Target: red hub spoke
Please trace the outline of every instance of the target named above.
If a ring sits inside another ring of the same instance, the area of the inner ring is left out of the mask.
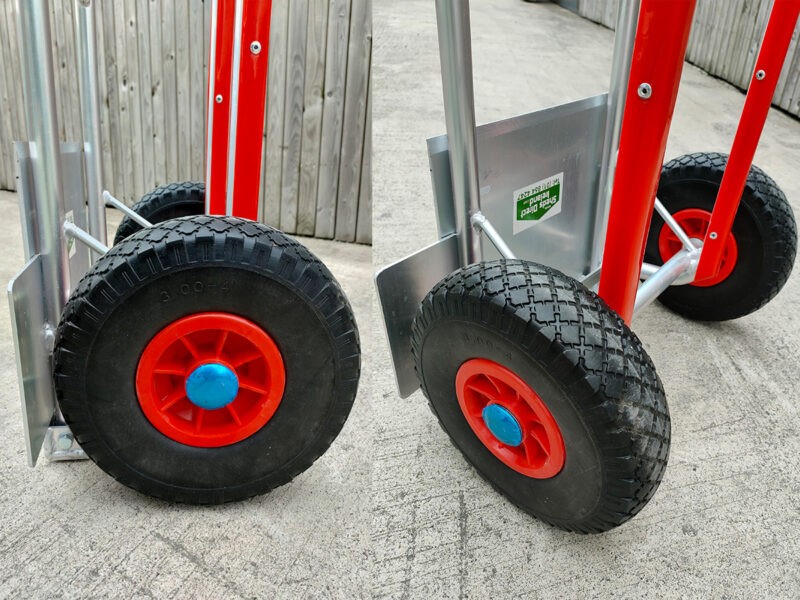
[[[186,397],[185,391],[182,389],[176,389],[169,395],[164,399],[164,404],[161,405],[160,409],[162,412],[170,409],[181,400]]]
[[[250,381],[240,378],[239,381],[239,385],[240,389],[245,389],[249,390],[258,394],[266,394],[269,390],[264,386],[252,381]]]
[[[236,424],[238,425],[242,424],[241,420],[233,406],[229,404],[226,408]]]
[[[241,317],[225,313],[200,313],[182,318],[165,327],[149,342],[140,358],[136,376],[136,390],[140,405],[149,422],[164,435],[184,444],[201,447],[220,447],[238,442],[254,434],[268,423],[280,406],[286,382],[284,363],[277,345],[261,327]]]
[[[228,331],[223,331],[220,335],[215,349],[214,356],[219,357],[223,356],[222,352],[225,344],[227,340],[229,333]]]
[[[199,352],[192,342],[186,337],[182,337],[178,339],[189,352],[195,360],[199,360],[200,356]]]
[[[250,362],[254,361],[261,358],[261,354],[257,352],[256,353],[252,353],[243,357],[237,358],[231,364],[236,368],[245,365]]]
[[[204,409],[196,407],[193,414],[194,426],[194,432],[199,433],[202,429],[202,423],[205,415],[207,411]]]
[[[167,365],[154,369],[154,374],[159,374],[181,376],[186,376],[186,370],[185,366],[179,365],[171,366]]]

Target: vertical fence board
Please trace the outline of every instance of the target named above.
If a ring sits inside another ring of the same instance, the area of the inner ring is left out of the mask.
[[[191,45],[189,38],[189,0],[175,0],[176,69],[177,73],[177,112],[178,132],[178,180],[188,180],[192,178],[191,169],[191,122],[191,91],[190,87],[191,81],[190,73],[191,63],[189,54]]]
[[[167,168],[165,144],[166,133],[165,129],[164,78],[164,65],[162,43],[162,23],[161,14],[158,4],[160,0],[148,0],[149,6],[149,27],[150,71],[151,81],[153,154],[152,158],[154,185],[164,185],[167,181]]]
[[[371,28],[369,21],[369,0],[273,0],[273,6],[261,190],[260,219],[295,234],[371,242],[370,142],[368,77]],[[104,186],[129,204],[154,187],[171,182],[204,179],[206,102],[211,1],[183,0],[96,0],[95,11]],[[0,188],[15,189],[15,169],[11,140],[26,138],[14,2],[0,1],[0,102]],[[81,129],[73,16],[76,0],[52,0],[50,5],[60,138],[79,141]]]
[[[99,67],[101,74],[97,76],[105,80],[106,96],[102,97],[100,103],[105,106],[108,114],[108,124],[107,129],[111,168],[106,174],[106,180],[105,185],[114,193],[119,195],[121,190],[125,190],[125,178],[121,167],[122,163],[121,144],[122,135],[119,106],[119,89],[115,47],[115,28],[114,9],[112,3],[104,3],[101,18],[104,43],[103,60]],[[104,138],[103,143],[107,143]]]
[[[6,85],[6,92],[8,96],[7,111],[8,125],[10,129],[5,133],[11,137],[1,140],[7,146],[16,139],[22,139],[26,131],[26,125],[22,111],[22,104],[21,77],[17,37],[17,29],[15,3],[11,2],[2,2],[3,9],[0,13],[0,17],[4,22],[0,28],[0,34],[3,38],[0,42],[0,51],[3,55],[3,67],[0,71],[4,74]],[[6,164],[8,177],[7,182],[13,185],[15,168],[13,164]],[[9,155],[13,157],[13,152],[7,148]]]
[[[97,50],[96,62],[98,71],[97,75],[100,115],[99,114],[100,128],[101,156],[102,165],[103,185],[109,189],[115,189],[114,182],[114,170],[111,149],[112,138],[110,129],[108,101],[103,101],[108,98],[108,82],[106,76],[106,52],[105,48],[106,42],[105,28],[102,26],[104,21],[104,3],[98,3],[95,18],[95,46]]]
[[[190,11],[189,24],[190,89],[189,96],[189,105],[191,113],[190,136],[191,152],[190,171],[186,179],[204,179],[204,155],[205,133],[206,91],[207,83],[204,77],[204,57],[208,43],[204,35],[204,9],[205,3],[198,5],[194,2]]]
[[[14,187],[14,160],[12,154],[12,145],[15,129],[13,110],[11,105],[13,98],[10,92],[13,81],[12,69],[8,68],[0,69],[0,101],[7,109],[0,112],[0,162],[0,187],[9,188]],[[14,4],[5,2],[0,8],[0,53],[6,53],[10,52],[9,36],[8,29],[15,27],[11,5]]]
[[[154,98],[154,84],[151,71],[151,62],[150,58],[152,50],[150,43],[149,0],[137,0],[136,4],[137,30],[137,48],[139,72],[139,93],[141,117],[141,138],[139,150],[142,157],[142,187],[137,195],[144,194],[155,186],[156,158],[154,140],[155,118],[148,118],[147,115],[155,115]]]
[[[289,233],[295,233],[297,225],[297,214],[303,110],[305,54],[307,34],[308,0],[296,0],[289,5],[289,23],[287,47],[287,75],[284,114],[280,228]]]
[[[351,5],[350,0],[330,0],[328,18],[327,55],[320,152],[320,166],[317,192],[315,233],[317,237],[333,238],[335,231],[337,194],[339,181],[339,171],[344,113],[345,77],[347,70]]]
[[[261,219],[273,227],[280,227],[281,203],[281,188],[283,132],[286,79],[286,64],[289,12],[287,2],[274,2],[271,22],[267,92],[267,104],[265,118],[266,134],[263,153],[262,176]]]
[[[355,235],[358,205],[358,198],[364,142],[367,100],[369,61],[371,45],[371,2],[367,0],[353,0],[352,4],[348,70],[346,84],[343,132],[336,218],[335,239],[346,241],[355,241]]]
[[[134,201],[145,192],[146,186],[144,178],[144,172],[142,140],[143,123],[141,105],[141,97],[145,90],[141,83],[138,47],[138,34],[139,24],[137,19],[135,1],[128,0],[123,3],[125,7],[125,30],[124,34],[126,47],[127,90],[129,95],[129,100],[128,104],[131,129],[131,136],[127,142],[131,145],[131,149],[133,160],[133,186],[130,194],[126,194],[126,199],[130,202]]]
[[[328,0],[309,0],[305,68],[305,83],[301,139],[300,174],[298,196],[297,226],[296,233],[302,235],[313,235],[315,230],[317,190],[318,181],[325,70]]]
[[[121,157],[122,163],[116,167],[123,173],[124,181],[123,187],[114,191],[116,195],[130,202],[135,196],[134,151],[132,141],[134,137],[131,116],[132,112],[131,107],[133,103],[129,87],[129,64],[126,51],[126,18],[124,5],[117,3],[112,3],[114,7],[114,35],[117,72],[118,107],[120,118],[120,136],[115,142],[121,146]]]
[[[369,81],[364,142],[364,148],[362,159],[358,212],[355,241],[361,243],[368,243],[372,238],[372,172],[371,167],[372,145],[372,120],[371,115],[372,85],[370,77]]]
[[[157,0],[161,11],[162,56],[163,56],[162,70],[164,90],[164,110],[163,117],[156,114],[153,118],[164,118],[165,144],[166,183],[179,181],[178,138],[178,130],[179,126],[177,117],[178,109],[177,88],[178,84],[175,13],[175,2],[165,2]]]

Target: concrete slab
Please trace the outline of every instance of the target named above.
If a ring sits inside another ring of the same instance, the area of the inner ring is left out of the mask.
[[[369,407],[370,385],[363,379],[352,415],[332,447],[315,465],[291,483],[267,495],[240,503],[210,508],[175,506],[152,500],[118,484],[89,461],[66,463],[41,462],[34,470],[26,467],[19,397],[8,310],[0,309],[0,419],[4,436],[0,456],[0,598],[287,598],[310,597],[353,598],[362,596],[369,583],[369,521],[364,517],[369,507],[371,417]],[[332,270],[351,300],[360,327],[365,371],[371,369],[372,331],[369,321],[371,306],[371,251],[370,247],[311,239],[302,239]],[[0,237],[4,242],[0,260],[0,281],[6,282],[24,265],[16,195],[0,191]],[[110,231],[114,231],[120,214],[109,210]]]
[[[375,596],[396,598],[651,597],[799,597],[800,537],[800,415],[796,357],[800,349],[800,272],[798,268],[782,293],[760,312],[732,323],[692,324],[654,305],[633,323],[656,364],[668,394],[673,422],[672,456],[664,481],[652,502],[636,519],[609,534],[587,537],[564,533],[537,522],[506,502],[476,475],[439,428],[420,392],[404,402],[396,395],[384,338],[379,334],[374,382],[374,419],[377,424],[372,483]],[[436,239],[425,139],[445,131],[433,2],[426,0],[374,0],[374,257],[377,267],[393,262]],[[477,120],[483,123],[604,92],[608,86],[613,33],[550,3],[531,4],[516,0],[472,2]],[[687,65],[667,157],[700,150],[728,152],[744,98],[740,91]],[[773,110],[755,161],[777,180],[800,215],[800,122]]]

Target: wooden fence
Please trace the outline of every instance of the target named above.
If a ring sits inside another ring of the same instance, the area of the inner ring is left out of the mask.
[[[761,38],[764,32],[772,2],[768,0],[698,0],[687,52],[687,60],[711,74],[725,80],[742,89],[746,89],[750,83]],[[800,23],[795,29],[789,51],[773,101],[775,105],[794,115],[800,116]],[[611,28],[615,27],[619,0],[577,0],[577,12],[587,18]]]
[[[289,233],[371,243],[370,114],[371,0],[273,0],[261,199],[262,220]],[[130,204],[152,188],[168,182],[204,179],[204,147],[210,2],[198,0],[97,0],[97,35],[105,186]],[[14,1],[0,1],[0,188],[15,189],[12,139],[26,139]],[[80,124],[72,12],[74,0],[52,0],[51,19],[62,140],[79,140]]]

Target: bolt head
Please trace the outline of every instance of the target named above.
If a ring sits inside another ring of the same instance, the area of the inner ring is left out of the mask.
[[[652,96],[652,88],[650,84],[645,82],[640,84],[637,91],[640,98],[647,99]]]
[[[261,53],[262,47],[259,41],[253,41],[250,45],[250,50],[252,54],[257,55]]]
[[[57,441],[57,445],[59,450],[65,451],[69,450],[72,446],[74,441],[72,434],[68,433],[63,433],[59,435]]]
[[[763,70],[758,70],[756,73],[756,79],[760,81],[761,80],[763,80],[766,76],[766,74],[764,70],[762,69]]]
[[[718,238],[718,234],[716,232],[712,232],[709,234],[709,238],[713,240],[715,240]]]
[[[218,105],[219,104],[223,102],[223,96],[220,94],[219,94],[215,96],[215,101]]]

